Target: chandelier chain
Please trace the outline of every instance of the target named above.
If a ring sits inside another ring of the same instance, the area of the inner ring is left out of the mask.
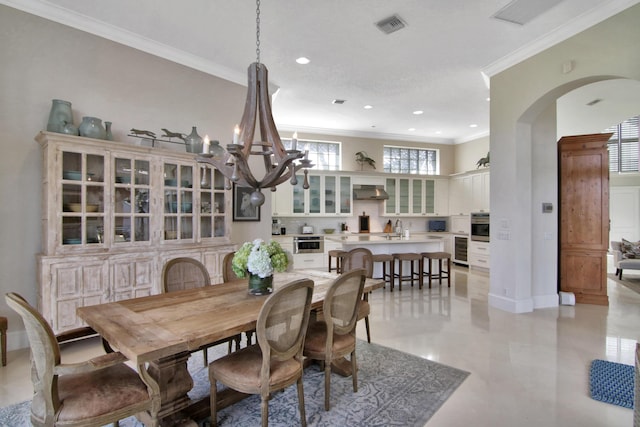
[[[256,0],[256,63],[260,65],[260,0]]]

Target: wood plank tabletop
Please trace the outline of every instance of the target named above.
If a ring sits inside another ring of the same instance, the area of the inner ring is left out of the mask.
[[[175,355],[187,351],[195,351],[204,345],[254,329],[260,309],[268,296],[253,296],[248,293],[247,278],[222,284],[218,284],[202,288],[180,291],[92,306],[81,307],[77,309],[78,314],[88,325],[92,327],[114,347],[137,364]],[[321,308],[326,291],[338,275],[314,270],[297,270],[290,272],[274,274],[274,290],[292,281],[309,278],[314,281],[314,292],[312,300],[312,309]],[[365,293],[383,286],[384,282],[380,279],[366,279]]]

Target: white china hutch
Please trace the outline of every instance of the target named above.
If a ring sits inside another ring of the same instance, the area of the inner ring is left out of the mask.
[[[41,131],[36,138],[41,146],[43,156],[42,189],[42,253],[37,256],[39,309],[56,333],[82,326],[82,321],[75,315],[78,307],[161,293],[161,274],[165,262],[176,257],[192,257],[204,263],[214,283],[222,282],[222,257],[235,248],[229,241],[231,204],[228,190],[224,191],[224,177],[215,170],[196,163],[194,154],[126,143],[101,140]]]

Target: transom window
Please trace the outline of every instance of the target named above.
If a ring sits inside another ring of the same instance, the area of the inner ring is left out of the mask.
[[[431,175],[435,175],[439,173],[438,155],[439,150],[433,149],[423,149],[402,147],[384,146],[383,156],[384,172],[393,173],[420,174]]]
[[[299,150],[308,151],[308,157],[314,165],[314,170],[339,170],[341,165],[341,143],[337,142],[306,140],[298,139],[297,146]],[[291,139],[282,139],[285,149],[291,149]]]
[[[609,155],[609,164],[610,172],[620,173],[629,172],[639,172],[639,157],[640,153],[639,146],[639,116],[635,116],[630,118],[619,124],[606,129],[604,132],[614,132],[608,143]]]

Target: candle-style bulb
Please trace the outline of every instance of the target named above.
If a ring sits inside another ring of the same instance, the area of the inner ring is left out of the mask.
[[[236,124],[234,128],[233,139],[233,144],[238,144],[240,132],[240,129],[238,125]]]
[[[297,132],[298,131],[294,132],[292,139],[292,143],[291,148],[293,150],[297,150]]]
[[[205,136],[203,144],[203,148],[202,153],[204,154],[208,154],[210,151],[210,140],[207,134]]]

